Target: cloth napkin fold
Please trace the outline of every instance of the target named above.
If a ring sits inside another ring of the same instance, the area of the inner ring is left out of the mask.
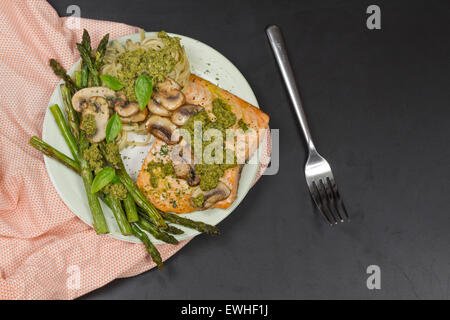
[[[42,125],[50,95],[59,81],[48,65],[49,58],[56,58],[66,69],[79,59],[75,43],[80,41],[83,28],[89,30],[94,48],[106,32],[113,38],[137,32],[138,28],[119,23],[86,19],[60,18],[55,11],[45,0],[16,1],[4,0],[0,2],[0,214],[0,299],[73,299],[102,286],[116,278],[133,276],[156,266],[148,256],[144,246],[114,239],[106,235],[97,236],[92,228],[85,224],[68,209],[57,194],[47,174],[42,155],[27,143],[32,135],[41,136]],[[190,241],[186,240],[177,245],[157,245],[164,261]]]

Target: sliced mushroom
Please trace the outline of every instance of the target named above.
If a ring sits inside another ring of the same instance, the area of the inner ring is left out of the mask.
[[[186,180],[189,185],[191,186],[195,186],[199,184],[200,182],[200,175],[196,174],[195,170],[193,166],[189,164],[180,162],[181,163],[173,164],[173,166],[176,177],[182,179]]]
[[[186,104],[175,110],[171,117],[171,121],[175,124],[179,126],[183,126],[187,121],[190,117],[203,110],[203,107],[195,105],[190,104]]]
[[[82,118],[89,114],[93,114],[95,118],[96,124],[96,131],[94,135],[88,135],[87,137],[90,143],[96,143],[100,142],[105,139],[106,135],[106,128],[110,114],[109,111],[109,106],[107,101],[105,98],[98,96],[94,97],[91,97],[87,102],[82,112]]]
[[[190,186],[197,186],[200,182],[200,175],[196,174],[194,165],[193,156],[189,146],[181,146],[178,143],[172,150],[170,156],[173,166],[176,177],[186,180]]]
[[[162,90],[155,93],[154,98],[157,101],[165,108],[170,111],[172,111],[183,105],[185,102],[185,97],[184,95],[181,91],[173,89],[172,90],[165,91],[167,90]]]
[[[116,108],[117,107],[121,107],[125,105],[125,104],[128,100],[124,92],[122,91],[118,91],[115,93],[115,97],[112,104],[112,107]]]
[[[114,110],[122,117],[130,117],[137,114],[140,110],[139,105],[137,102],[133,102],[127,101],[123,103],[115,103]]]
[[[150,112],[153,114],[161,116],[168,117],[171,115],[171,112],[163,107],[160,103],[159,101],[154,98],[151,98],[147,106]]]
[[[199,188],[201,187],[197,187],[192,191],[191,196],[191,198],[195,198],[203,194],[204,200],[202,207],[198,207],[196,208],[205,209],[211,207],[211,206],[220,201],[225,199],[229,196],[231,192],[229,188],[223,183],[219,182],[217,186],[213,189],[208,191],[203,191]],[[195,207],[195,205],[192,200],[191,201],[191,202]]]
[[[165,79],[165,81],[158,84],[157,86],[158,90],[163,91],[177,90],[181,90],[181,85],[176,82],[176,81],[169,77]]]
[[[78,91],[73,95],[72,100],[72,104],[75,110],[79,112],[86,106],[86,102],[92,97],[100,96],[106,99],[107,101],[115,98],[115,93],[112,89],[105,87],[88,87],[90,88],[85,88]]]
[[[155,115],[153,115],[146,121],[146,129],[155,136],[159,138],[168,144],[172,145],[178,143],[181,137],[177,129],[179,128],[175,125],[167,118]]]
[[[146,108],[136,113],[138,114],[135,114],[130,117],[121,117],[122,123],[133,123],[140,122],[144,121],[147,117],[148,113],[148,111]]]

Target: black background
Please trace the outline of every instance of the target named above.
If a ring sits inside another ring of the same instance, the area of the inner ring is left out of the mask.
[[[280,129],[280,170],[276,176],[264,176],[249,193],[246,199],[220,226],[223,235],[213,238],[201,235],[196,238],[166,263],[163,271],[153,270],[129,279],[119,279],[82,298],[219,299],[242,299],[354,298],[365,299],[390,298],[450,298],[450,166],[449,162],[450,72],[450,1],[187,1],[59,0],[50,2],[62,16],[70,4],[80,5],[82,17],[116,21],[138,26],[150,31],[162,29],[197,39],[217,49],[234,63],[250,83],[263,110],[271,116],[270,127]],[[306,154],[301,134],[264,32],[266,26],[274,23],[282,28],[318,150],[329,160],[352,218],[351,223],[331,228],[323,223],[310,200],[303,173]],[[366,29],[366,7],[374,3],[381,7],[382,31]],[[373,264],[381,267],[381,290],[368,290],[366,268]]]

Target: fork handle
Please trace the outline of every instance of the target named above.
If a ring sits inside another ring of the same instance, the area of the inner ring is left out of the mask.
[[[290,64],[282,34],[280,28],[275,25],[271,25],[266,30],[267,35],[286,86],[304,135],[309,149],[311,150],[315,150],[305,113],[304,112],[300,96],[297,86],[293,71]]]

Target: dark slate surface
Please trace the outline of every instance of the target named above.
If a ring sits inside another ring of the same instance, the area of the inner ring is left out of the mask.
[[[195,38],[215,48],[231,60],[249,81],[262,107],[271,117],[271,127],[281,129],[280,168],[278,175],[263,177],[235,212],[220,225],[223,234],[215,238],[199,236],[167,262],[164,272],[153,270],[132,278],[117,280],[83,297],[89,299],[114,298],[185,299],[230,298],[448,298],[450,293],[450,235],[449,94],[450,54],[448,17],[450,6],[448,1],[179,1],[135,1],[109,0],[107,6],[97,1],[59,0],[50,2],[61,15],[66,15],[67,5],[78,4],[83,17],[117,21],[139,26],[147,30],[165,30]],[[266,25],[277,23],[282,28],[318,149],[331,163],[353,220],[350,224],[332,228],[325,225],[315,211],[307,190],[303,174],[306,155],[301,135],[264,32]],[[382,9],[382,30],[370,31],[366,28],[366,7],[374,2]],[[381,267],[381,290],[368,290],[366,268],[373,263]]]

